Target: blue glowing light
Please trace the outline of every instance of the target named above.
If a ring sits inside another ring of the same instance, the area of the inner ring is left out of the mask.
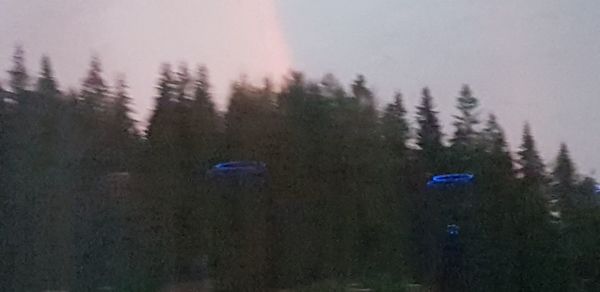
[[[460,227],[458,225],[452,224],[447,226],[447,231],[448,235],[453,236],[458,236],[460,231]]]
[[[445,186],[453,186],[471,184],[474,179],[474,175],[469,173],[458,173],[456,174],[449,174],[437,175],[431,178],[431,179],[427,184],[428,187]]]
[[[251,161],[235,161],[231,162],[225,162],[217,164],[213,167],[213,169],[224,170],[241,170],[264,169],[266,166],[266,164],[261,162]]]
[[[216,177],[237,177],[241,176],[248,175],[258,176],[266,174],[267,170],[265,163],[256,161],[233,161],[227,162],[219,163],[213,166],[208,172],[209,176]]]
[[[600,184],[596,184],[595,188],[595,192],[596,194],[600,194]]]

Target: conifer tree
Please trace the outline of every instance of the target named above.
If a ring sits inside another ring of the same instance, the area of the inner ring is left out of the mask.
[[[408,122],[406,119],[406,110],[403,105],[401,92],[397,92],[394,97],[394,101],[386,106],[382,119],[382,126],[383,136],[388,146],[392,151],[392,155],[396,154],[401,155],[406,151],[407,143],[409,136],[409,127]]]
[[[478,115],[476,111],[479,103],[478,99],[474,97],[470,88],[468,85],[463,85],[460,95],[457,99],[457,108],[461,114],[454,116],[455,121],[453,124],[456,128],[453,136],[451,140],[452,146],[458,148],[465,149],[469,147],[473,147],[476,141],[477,133],[475,127],[479,124]]]
[[[522,143],[518,152],[517,151],[519,168],[518,171],[525,183],[530,184],[539,185],[543,183],[545,179],[545,166],[536,148],[535,142],[531,132],[530,125],[526,123],[523,130]]]
[[[488,169],[497,173],[504,175],[505,178],[512,177],[513,173],[513,163],[503,129],[500,127],[494,114],[490,114],[486,123],[486,125],[481,134],[484,149],[490,157],[492,163]]]
[[[80,98],[84,107],[87,111],[99,113],[105,111],[108,103],[108,88],[102,76],[102,69],[100,59],[95,55],[90,62],[90,66],[87,75],[83,81],[80,94]]]
[[[119,127],[118,130],[119,132],[128,136],[137,136],[137,131],[135,125],[135,120],[132,119],[130,115],[132,110],[130,109],[131,104],[131,98],[127,91],[128,87],[123,75],[117,79],[115,88],[114,97],[114,119]]]
[[[417,108],[416,120],[418,125],[417,132],[417,144],[421,150],[421,155],[429,172],[433,172],[438,171],[443,168],[441,160],[444,154],[444,147],[442,143],[442,135],[440,122],[437,116],[438,112],[434,110],[433,97],[431,96],[429,88],[425,87],[422,91],[422,95],[420,104]]]
[[[165,136],[170,134],[168,131],[168,124],[171,123],[172,115],[174,109],[175,93],[175,82],[172,76],[172,73],[170,65],[164,64],[161,69],[159,83],[157,88],[158,94],[156,98],[156,102],[147,130],[146,135],[150,143],[167,143]]]
[[[559,152],[556,158],[554,169],[552,171],[552,175],[554,182],[553,186],[554,194],[559,201],[563,214],[568,216],[573,214],[577,205],[581,206],[580,202],[576,202],[577,198],[576,189],[577,180],[576,182],[576,172],[574,164],[570,157],[569,151],[565,143],[561,143]]]
[[[372,92],[366,85],[366,80],[364,76],[359,74],[354,81],[351,86],[353,96],[358,100],[360,104],[369,107],[373,107],[374,103],[374,96]]]
[[[45,96],[53,97],[59,93],[57,82],[56,82],[50,60],[48,56],[43,56],[41,60],[41,72],[36,85],[36,91],[41,94]]]
[[[25,65],[25,52],[22,46],[18,45],[15,49],[15,51],[12,59],[13,61],[12,69],[8,71],[10,78],[10,87],[15,94],[19,94],[23,91],[28,89],[28,79],[29,79]]]

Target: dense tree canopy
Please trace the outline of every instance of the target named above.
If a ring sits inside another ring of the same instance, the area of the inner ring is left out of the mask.
[[[192,71],[183,63],[175,69],[166,63],[161,67],[156,86],[155,105],[147,128],[142,131],[131,115],[132,101],[123,75],[113,85],[106,81],[99,57],[93,57],[79,90],[60,90],[49,57],[43,56],[39,75],[34,79],[27,74],[24,49],[17,46],[9,73],[9,83],[0,88],[0,247],[0,288],[4,291],[30,291],[65,289],[88,292],[109,285],[120,291],[153,291],[170,283],[212,278],[217,286],[236,291],[265,291],[271,288],[292,288],[328,279],[358,280],[388,285],[393,292],[409,281],[429,286],[439,285],[442,262],[436,241],[445,230],[448,206],[455,204],[464,210],[455,220],[461,225],[463,254],[459,280],[465,291],[597,291],[600,284],[598,253],[600,212],[595,180],[579,175],[564,143],[548,176],[528,123],[524,127],[520,149],[512,153],[497,117],[491,113],[485,121],[479,121],[479,102],[467,84],[463,86],[457,99],[454,129],[447,146],[430,88],[423,88],[414,121],[409,121],[404,102],[412,97],[397,94],[379,110],[374,92],[362,74],[346,87],[331,73],[316,81],[292,71],[280,88],[267,79],[262,85],[251,84],[243,78],[233,83],[226,112],[218,112],[213,102],[208,69],[202,65]],[[221,185],[204,174],[218,161],[252,160],[265,162],[269,173],[260,189],[243,185]],[[427,189],[424,185],[432,174],[469,170],[477,177],[471,188],[443,191]],[[440,203],[450,196],[458,201]]]

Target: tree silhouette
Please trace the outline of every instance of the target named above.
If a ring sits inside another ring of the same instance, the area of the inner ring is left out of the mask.
[[[454,135],[451,140],[454,147],[465,148],[474,146],[475,141],[477,134],[475,127],[479,122],[476,110],[478,106],[479,102],[477,98],[473,96],[471,89],[468,85],[463,85],[460,95],[457,99],[457,108],[461,114],[454,116],[455,121],[453,124],[456,128]]]
[[[518,170],[524,181],[529,184],[539,184],[543,183],[545,176],[545,167],[540,156],[539,155],[528,123],[526,123],[523,129],[522,143],[518,152],[517,151],[519,168]]]
[[[438,171],[442,168],[441,163],[444,147],[442,143],[442,136],[441,127],[437,115],[438,114],[433,108],[433,97],[431,96],[429,88],[425,87],[422,91],[421,102],[417,109],[417,115],[416,120],[418,125],[417,134],[417,144],[420,148],[427,167],[428,171]]]
[[[383,136],[388,146],[392,151],[392,154],[401,154],[405,153],[409,136],[410,135],[408,122],[406,119],[406,111],[403,105],[401,92],[397,92],[394,97],[394,101],[386,106],[382,119],[382,126]]]
[[[19,45],[14,48],[16,49],[12,58],[13,64],[12,69],[8,71],[10,78],[10,82],[9,80],[10,87],[14,93],[20,93],[23,91],[28,89],[28,79],[29,79],[25,65],[25,52],[22,46]]]
[[[50,60],[48,56],[43,56],[41,60],[41,71],[40,76],[37,81],[37,85],[36,91],[41,94],[45,96],[49,96],[53,97],[59,93],[57,82],[56,82]]]
[[[39,75],[30,86],[22,48],[17,46],[9,74],[8,88],[0,89],[0,279],[0,291],[35,291],[59,288],[89,292],[107,284],[120,291],[156,291],[173,282],[198,281],[208,274],[216,288],[240,291],[259,291],[295,288],[328,279],[360,279],[377,290],[402,290],[404,281],[415,280],[427,286],[435,286],[434,268],[438,260],[433,232],[425,229],[443,216],[432,213],[436,199],[461,193],[457,190],[438,192],[424,188],[430,175],[469,170],[477,176],[474,184],[457,198],[469,208],[461,213],[466,218],[461,226],[464,260],[462,275],[470,291],[597,291],[600,284],[598,255],[600,216],[596,180],[578,174],[565,143],[561,144],[549,181],[529,125],[525,123],[521,145],[516,153],[510,151],[503,128],[492,113],[479,131],[478,100],[466,85],[460,90],[450,147],[445,147],[441,125],[429,88],[423,88],[416,111],[415,148],[400,92],[380,112],[375,105],[376,97],[362,74],[345,87],[332,73],[314,82],[299,72],[290,72],[280,89],[269,79],[257,86],[243,78],[232,84],[229,106],[223,115],[215,108],[207,67],[201,66],[192,73],[183,62],[175,72],[167,63],[160,68],[154,107],[147,128],[142,132],[132,117],[132,102],[124,77],[119,77],[111,88],[106,81],[99,58],[93,57],[80,87],[60,90],[49,57],[42,57]],[[270,174],[261,188],[219,185],[205,174],[218,161],[255,160],[265,162]],[[552,195],[560,199],[558,207],[552,204]],[[560,221],[553,217],[556,210],[561,211]]]

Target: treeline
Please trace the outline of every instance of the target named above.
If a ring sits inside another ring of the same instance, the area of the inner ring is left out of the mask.
[[[465,252],[464,279],[469,291],[598,291],[600,284],[600,210],[594,179],[579,175],[563,143],[550,172],[539,155],[529,126],[525,124],[521,146],[514,153],[508,149],[503,130],[493,114],[481,120],[479,101],[467,84],[458,93],[452,135],[443,134],[431,91],[424,87],[414,121],[408,116],[400,92],[380,111],[375,106],[375,97],[361,74],[346,88],[330,73],[319,81],[308,80],[300,73],[291,73],[279,91],[267,79],[261,87],[240,80],[232,84],[229,107],[224,114],[214,108],[207,69],[162,66],[156,87],[155,107],[147,128],[141,133],[132,117],[125,78],[120,78],[111,86],[104,78],[99,59],[94,57],[79,90],[61,91],[47,56],[42,59],[39,76],[32,76],[24,66],[24,51],[17,47],[9,74],[9,83],[0,88],[0,212],[1,283],[3,291],[30,291],[61,288],[87,292],[108,285],[120,291],[150,291],[166,283],[192,280],[206,264],[208,276],[224,287],[254,291],[297,286],[325,279],[362,279],[378,277],[427,284],[435,282],[435,254],[429,247],[430,231],[423,228],[431,217],[425,183],[432,174],[470,171],[477,177],[468,237],[464,238]],[[233,209],[204,174],[214,163],[232,160],[260,160],[269,165],[270,187],[257,193],[239,194],[239,206]],[[241,218],[246,233],[235,241],[244,252],[228,258],[223,254],[235,254],[225,238],[232,229],[229,217]],[[251,201],[247,195],[257,195],[265,200]]]

